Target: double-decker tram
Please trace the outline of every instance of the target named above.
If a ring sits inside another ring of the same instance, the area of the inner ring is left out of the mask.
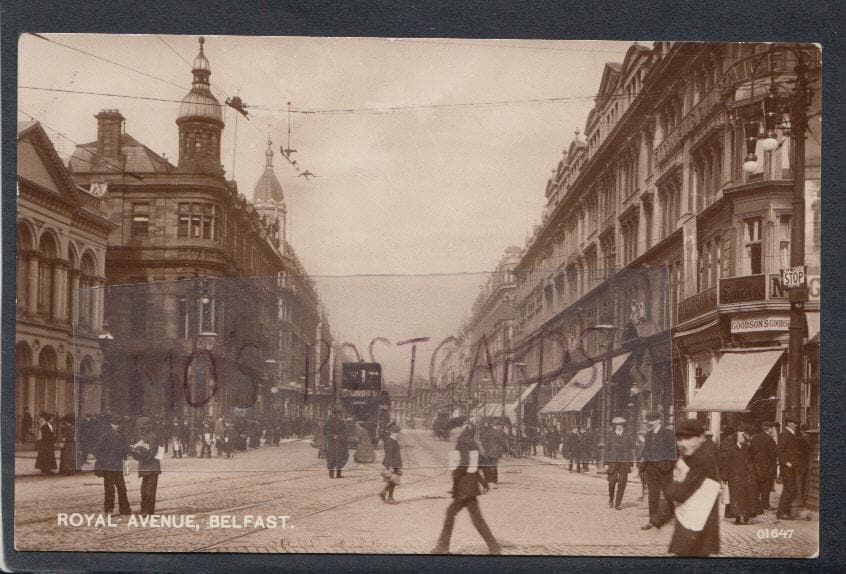
[[[387,391],[383,391],[382,369],[380,363],[346,362],[342,364],[341,404],[344,410],[345,418],[350,425],[350,440],[354,443],[358,442],[354,426],[360,422],[370,435],[371,441],[375,443],[379,434],[390,420],[390,399]]]

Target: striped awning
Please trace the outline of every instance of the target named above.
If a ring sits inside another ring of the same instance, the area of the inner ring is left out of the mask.
[[[597,362],[577,372],[566,386],[559,391],[541,410],[539,414],[552,414],[556,413],[580,411],[593,399],[602,387],[602,362]],[[627,352],[612,358],[612,364],[611,375],[615,374],[631,354]]]

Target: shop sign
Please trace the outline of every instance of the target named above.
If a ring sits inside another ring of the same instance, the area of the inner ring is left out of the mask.
[[[758,275],[754,275],[726,278],[720,279],[719,290],[719,304],[724,304],[745,302],[762,301],[766,299],[766,276],[762,274]]]
[[[789,331],[790,321],[789,317],[768,316],[766,317],[752,317],[731,319],[731,333],[759,332],[764,331]]]

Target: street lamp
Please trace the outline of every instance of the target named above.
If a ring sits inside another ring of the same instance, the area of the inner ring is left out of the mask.
[[[602,441],[601,454],[602,463],[607,465],[607,454],[608,422],[611,418],[613,406],[613,390],[611,356],[611,349],[613,341],[613,334],[617,327],[612,324],[598,324],[587,329],[605,333],[605,351],[603,355],[602,395],[601,399],[600,412],[601,436]]]
[[[759,168],[758,159],[754,152],[759,140],[761,148],[767,153],[779,148],[776,129],[780,129],[785,137],[791,139],[793,182],[790,251],[790,264],[792,268],[804,267],[805,261],[805,139],[808,126],[807,112],[810,105],[808,52],[800,47],[777,45],[756,56],[752,74],[752,100],[754,96],[755,76],[758,66],[767,60],[771,77],[769,94],[765,97],[763,107],[764,131],[760,127],[759,117],[752,117],[745,124],[745,134],[747,145],[747,153],[743,166],[745,173],[755,173]],[[790,316],[788,354],[788,374],[786,390],[786,406],[787,416],[801,420],[802,341],[805,318],[804,304],[808,299],[807,281],[797,286],[786,286],[789,290]],[[778,95],[772,62],[773,53],[788,51],[796,58],[794,88],[784,96]],[[781,102],[781,118],[776,110]]]

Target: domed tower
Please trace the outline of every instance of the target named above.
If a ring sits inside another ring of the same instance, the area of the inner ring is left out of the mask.
[[[285,240],[286,234],[287,211],[282,187],[273,170],[273,158],[272,141],[268,138],[265,154],[266,159],[265,168],[254,189],[253,196],[254,206],[261,217],[266,218],[268,222],[277,226],[278,230],[278,238],[280,242]]]
[[[203,45],[205,40],[202,36],[199,40],[199,52],[193,63],[193,80],[191,90],[181,101],[176,123],[179,128],[179,155],[178,168],[182,171],[219,176],[223,175],[220,157],[221,132],[224,126],[222,108],[210,89],[209,77],[211,73],[209,62],[204,54]]]

